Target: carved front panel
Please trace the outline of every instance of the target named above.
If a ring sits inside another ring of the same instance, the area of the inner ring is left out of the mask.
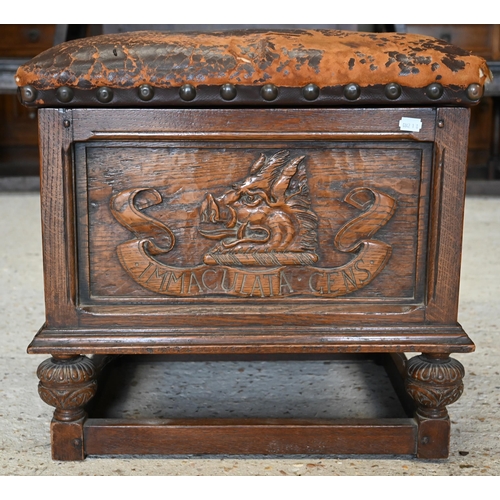
[[[371,302],[379,301],[414,304],[423,301],[423,273],[426,207],[420,200],[428,194],[432,146],[428,143],[364,142],[213,142],[116,142],[84,142],[75,147],[77,189],[80,295],[80,303],[167,303],[188,301],[288,301],[303,300]]]

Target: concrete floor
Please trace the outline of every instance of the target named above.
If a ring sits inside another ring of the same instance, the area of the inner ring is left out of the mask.
[[[406,475],[431,476],[500,476],[500,447],[498,437],[500,429],[500,349],[498,344],[500,253],[500,198],[467,197],[460,311],[460,321],[478,347],[475,353],[456,356],[466,367],[465,391],[460,400],[449,408],[452,423],[451,454],[449,459],[440,461],[420,460],[408,457],[352,456],[235,457],[217,456],[135,457],[89,457],[83,462],[57,462],[50,460],[49,427],[52,410],[38,398],[36,371],[38,364],[48,356],[26,355],[26,347],[44,320],[39,201],[38,193],[0,193],[0,232],[2,239],[0,246],[0,398],[0,475],[98,476],[102,475],[201,476],[377,476],[381,475],[402,476]]]

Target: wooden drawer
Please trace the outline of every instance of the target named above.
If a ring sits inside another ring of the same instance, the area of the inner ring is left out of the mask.
[[[37,25],[19,25],[13,24],[11,25],[1,25],[0,30],[0,57],[32,57],[45,50],[53,46],[56,25],[43,24]]]

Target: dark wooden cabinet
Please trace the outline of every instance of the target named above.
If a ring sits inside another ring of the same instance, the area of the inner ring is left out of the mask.
[[[54,45],[54,38],[56,31],[56,24],[37,24],[29,25],[9,24],[0,26],[0,57],[23,58],[30,58]]]
[[[15,80],[10,88],[5,87],[0,95],[0,177],[11,176],[39,175],[37,115],[36,110],[29,110],[21,105],[16,95]],[[19,63],[32,57],[52,46],[56,30],[56,25],[24,25],[13,24],[0,26],[0,61],[9,66],[13,63]],[[9,71],[5,78],[11,77],[13,72]]]
[[[21,105],[16,95],[17,89],[14,77],[16,67],[54,45],[67,39],[77,38],[91,34],[96,30],[95,25],[17,24],[0,25],[0,177],[39,176],[39,163],[37,117],[37,111],[27,109]]]
[[[37,111],[24,108],[19,102],[16,95],[8,94],[0,95],[0,176],[15,176],[38,175],[39,171],[38,137],[37,126]]]

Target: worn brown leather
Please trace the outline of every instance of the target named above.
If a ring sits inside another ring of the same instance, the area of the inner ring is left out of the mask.
[[[321,88],[343,86],[353,82],[363,88],[391,83],[396,83],[407,89],[423,88],[436,81],[446,89],[465,89],[472,83],[483,86],[491,74],[484,60],[446,42],[422,35],[389,33],[380,34],[342,31],[315,30],[269,31],[240,31],[211,33],[176,33],[145,31],[98,36],[70,41],[49,49],[19,68],[16,77],[18,87],[29,85],[40,91],[66,86],[76,89],[89,90],[104,86],[114,89],[132,89],[146,83],[157,89],[178,88],[187,83],[196,86],[219,86],[226,83],[243,86],[261,86],[270,82],[280,88],[300,88],[312,82]],[[35,105],[47,104],[38,100]]]

